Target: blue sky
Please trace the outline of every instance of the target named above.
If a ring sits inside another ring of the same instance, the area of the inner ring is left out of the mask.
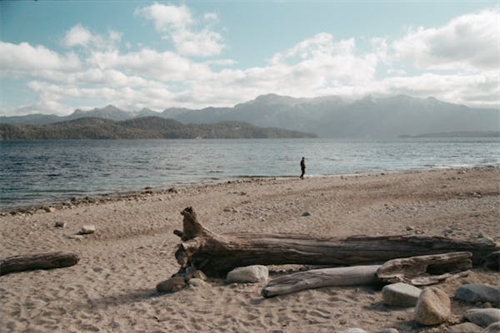
[[[53,1],[41,0],[36,1],[0,1],[0,115],[19,115],[33,113],[69,114],[77,108],[88,109],[112,104],[126,110],[137,110],[146,107],[159,111],[169,107],[202,108],[208,106],[230,106],[253,99],[259,95],[270,93],[299,97],[337,95],[350,100],[368,95],[387,96],[406,94],[417,97],[435,97],[445,101],[477,107],[499,108],[500,11],[498,1],[237,1]]]

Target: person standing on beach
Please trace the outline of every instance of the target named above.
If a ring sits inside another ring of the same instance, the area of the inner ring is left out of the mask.
[[[301,172],[300,180],[304,178],[306,166],[305,165],[305,157],[302,157],[300,164],[302,174]]]

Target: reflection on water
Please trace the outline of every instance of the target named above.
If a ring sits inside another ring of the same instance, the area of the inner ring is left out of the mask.
[[[263,177],[296,176],[300,175],[299,161],[302,156],[306,157],[307,175],[332,175],[387,170],[415,169],[488,164],[500,164],[500,142],[499,138],[472,139],[446,139],[401,139],[390,141],[371,141],[328,139],[258,139],[228,140],[122,140],[58,141],[24,141],[0,142],[0,209],[64,200],[75,197],[142,189],[147,186],[157,188],[223,181],[236,178],[259,176]]]

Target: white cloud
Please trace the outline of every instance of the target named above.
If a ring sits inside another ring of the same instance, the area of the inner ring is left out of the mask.
[[[81,46],[87,46],[90,42],[92,38],[92,35],[89,30],[79,24],[67,31],[63,39],[63,44],[68,47]]]
[[[63,45],[69,48],[78,46],[87,49],[87,48],[102,49],[115,49],[117,44],[121,41],[122,35],[121,33],[116,31],[110,30],[107,36],[97,34],[93,34],[90,30],[80,24],[77,24],[65,33],[65,35],[62,40]]]
[[[157,31],[165,32],[171,29],[183,29],[194,22],[189,8],[184,5],[179,6],[171,5],[166,5],[155,3],[152,6],[137,8],[135,11],[135,15],[142,16],[147,19],[152,20]]]
[[[208,25],[197,29],[196,24],[201,25],[203,20],[208,24],[215,22],[219,19],[215,13],[208,13],[204,14],[203,19],[198,22],[194,19],[189,8],[184,5],[177,6],[154,3],[153,5],[136,9],[135,14],[153,21],[156,30],[164,35],[164,37],[173,41],[177,52],[183,55],[192,56],[206,57],[220,54],[225,47],[224,39],[221,34],[211,29]]]
[[[401,59],[408,59],[421,69],[462,70],[497,70],[500,53],[499,45],[500,39],[499,19],[500,11],[498,7],[494,9],[489,9],[478,12],[457,17],[444,26],[437,28],[422,28],[410,29],[407,35],[400,40],[394,42],[392,46]]]
[[[201,80],[212,74],[207,64],[193,62],[175,53],[169,52],[160,52],[150,49],[144,49],[137,52],[122,54],[117,51],[107,52],[93,52],[87,60],[90,65],[102,69],[121,69],[124,73],[168,81]]]
[[[154,4],[137,10],[136,14],[153,21],[158,31],[169,36],[178,51],[161,51],[139,45],[140,50],[132,52],[120,50],[113,46],[122,41],[122,35],[111,30],[106,36],[94,34],[79,24],[67,32],[63,41],[66,47],[81,47],[86,51],[80,53],[81,60],[73,53],[58,53],[43,46],[33,46],[27,43],[15,44],[0,42],[0,72],[4,76],[27,76],[35,78],[28,86],[39,95],[35,105],[25,106],[23,110],[42,110],[47,113],[67,114],[82,105],[64,106],[70,100],[79,100],[89,106],[99,100],[99,105],[112,104],[129,111],[147,107],[158,110],[173,106],[195,108],[210,106],[230,106],[252,99],[261,94],[275,93],[297,97],[308,97],[334,95],[355,98],[370,94],[378,95],[405,94],[423,98],[432,96],[445,101],[481,107],[498,107],[500,90],[498,78],[498,45],[500,38],[498,29],[499,9],[492,9],[458,17],[442,27],[412,29],[401,39],[393,40],[383,37],[375,37],[367,41],[368,50],[358,47],[359,40],[352,38],[337,40],[331,33],[321,32],[301,41],[273,55],[266,66],[237,68],[234,59],[189,59],[186,55],[208,56],[223,53],[224,42],[221,36],[207,26],[200,26],[186,6]],[[199,21],[205,24],[217,22],[219,16],[209,12]]]
[[[77,69],[80,67],[80,59],[73,53],[69,53],[65,55],[61,55],[43,46],[32,46],[28,43],[14,44],[0,41],[0,69],[2,72],[28,74],[35,70],[47,70],[54,69],[63,71]]]

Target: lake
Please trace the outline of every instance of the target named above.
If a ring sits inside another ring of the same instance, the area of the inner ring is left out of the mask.
[[[0,141],[0,206],[2,210],[37,204],[65,201],[72,198],[139,190],[149,186],[154,189],[206,184],[250,177],[298,177],[300,173],[299,163],[302,156],[306,157],[306,177],[418,169],[425,169],[500,164],[500,138],[460,138],[419,139],[413,138],[382,141],[323,139],[260,139],[196,140],[89,140],[59,141]]]

